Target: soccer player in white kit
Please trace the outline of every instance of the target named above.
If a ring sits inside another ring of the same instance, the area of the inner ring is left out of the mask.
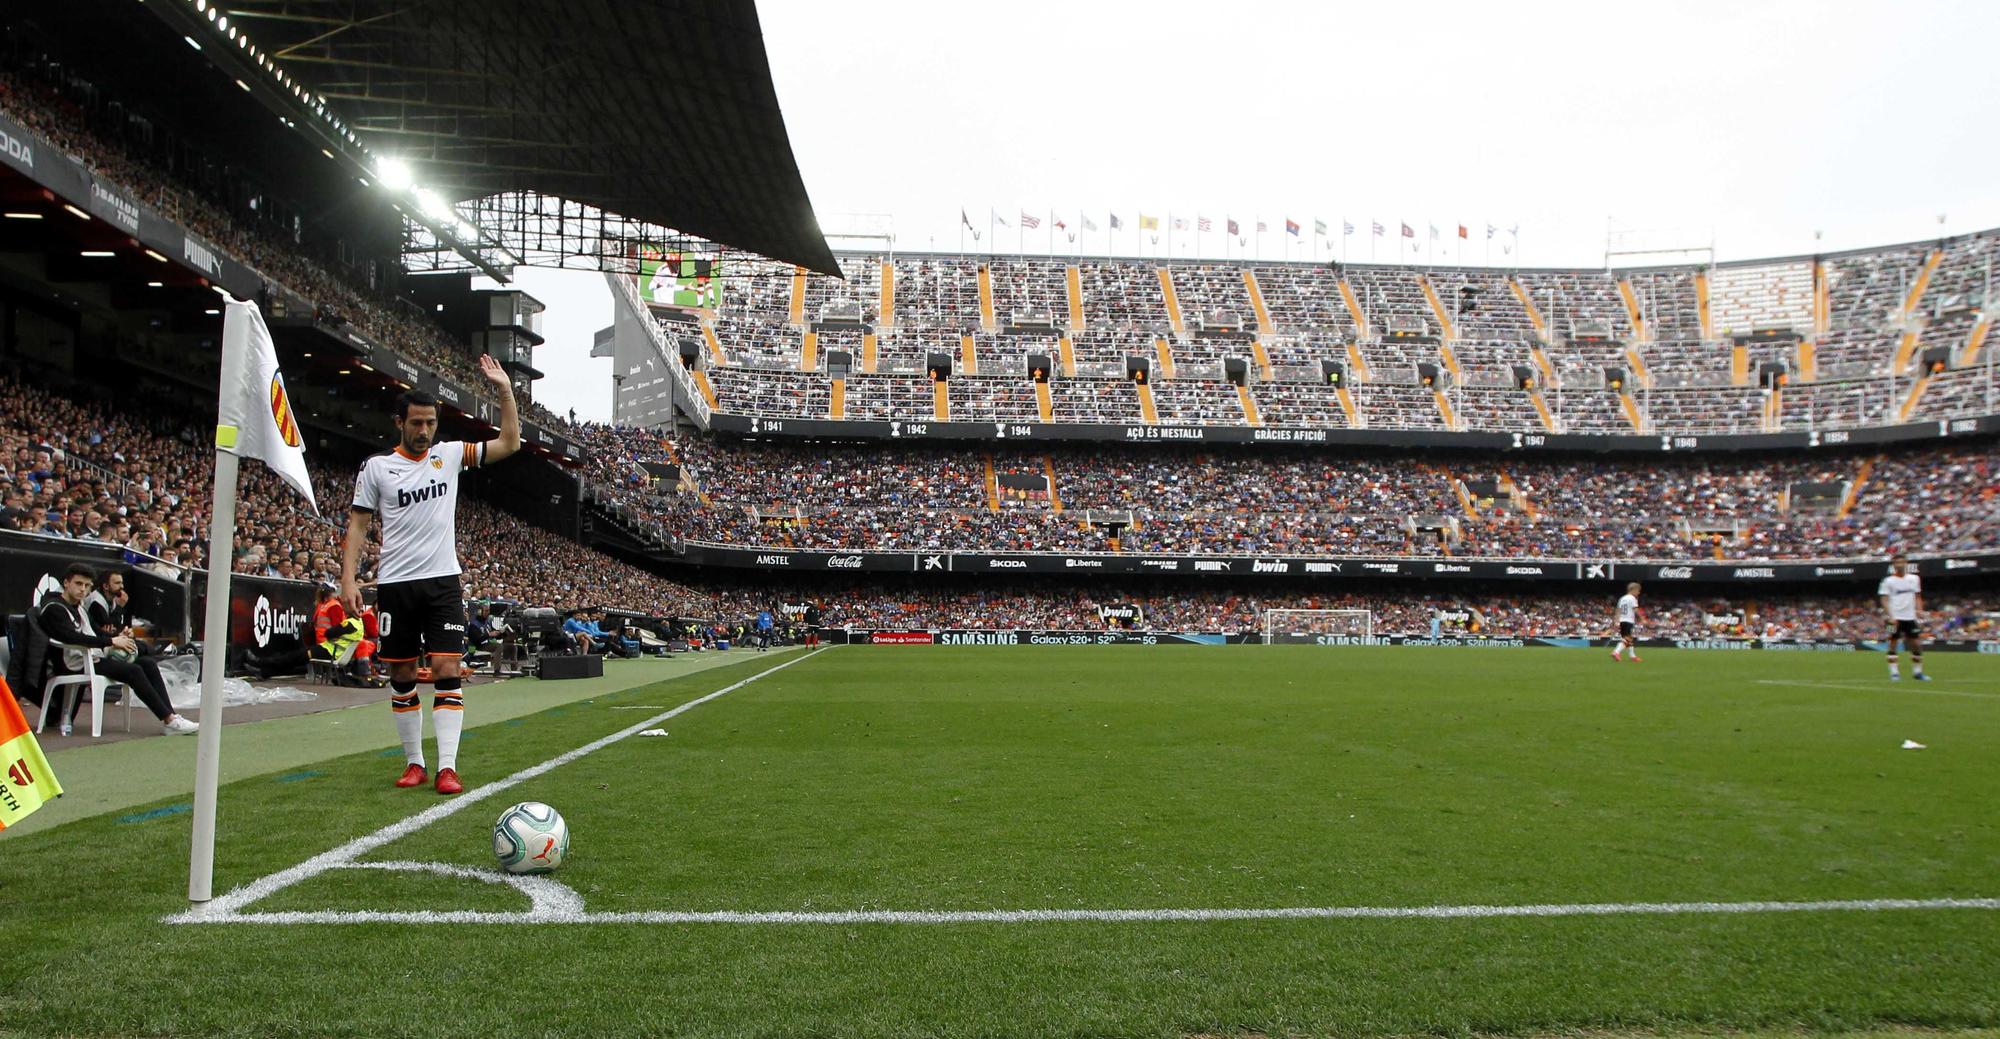
[[[1891,573],[1883,578],[1878,587],[1878,593],[1890,627],[1887,650],[1889,676],[1892,681],[1900,679],[1897,650],[1899,639],[1908,650],[1912,664],[1913,679],[1920,681],[1929,681],[1922,668],[1921,625],[1922,598],[1920,578],[1909,570],[1908,560],[1899,556],[1892,560]]]
[[[419,661],[429,656],[433,682],[432,721],[438,747],[437,793],[451,795],[463,790],[455,765],[463,725],[461,659],[466,647],[466,624],[455,535],[455,513],[461,472],[500,461],[520,449],[520,425],[510,380],[491,355],[480,355],[481,370],[503,401],[499,438],[482,442],[436,442],[439,403],[429,394],[413,390],[399,397],[394,418],[400,441],[392,451],[369,457],[358,474],[344,548],[341,599],[350,616],[360,616],[362,605],[357,574],[371,519],[379,515],[382,526],[380,558],[376,576],[380,642],[377,658],[390,665],[392,712],[407,761],[396,787],[419,787],[428,779],[423,751],[421,700],[416,690]]]
[[[1616,612],[1618,628],[1618,638],[1611,655],[1614,661],[1620,660],[1622,653],[1630,649],[1632,662],[1642,662],[1636,648],[1635,631],[1639,615],[1639,604],[1638,595],[1642,586],[1637,582],[1628,583],[1626,593],[1617,601]]]

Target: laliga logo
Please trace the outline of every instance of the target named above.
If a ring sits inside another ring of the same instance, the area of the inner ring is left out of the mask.
[[[274,373],[270,386],[270,405],[275,424],[281,439],[288,447],[299,448],[302,442],[298,425],[291,409],[288,396],[280,375]]]
[[[266,647],[274,635],[297,636],[305,616],[289,607],[281,611],[275,609],[266,596],[260,595],[254,605],[252,618],[253,634],[256,645],[261,648]]]

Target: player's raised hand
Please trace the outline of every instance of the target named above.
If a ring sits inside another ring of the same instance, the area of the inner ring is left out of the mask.
[[[499,389],[503,391],[511,391],[511,382],[501,365],[489,354],[480,354],[479,362],[482,374]]]

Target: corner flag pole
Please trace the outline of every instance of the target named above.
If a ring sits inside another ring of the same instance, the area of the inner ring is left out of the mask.
[[[236,448],[241,428],[220,421],[232,388],[240,384],[249,329],[232,307],[225,321],[221,355],[221,374],[210,529],[201,677],[200,728],[197,734],[196,778],[193,806],[193,828],[188,896],[193,903],[211,900],[221,735],[223,726],[223,693],[228,641],[232,556],[238,488],[239,458],[231,449]]]
[[[278,478],[302,496],[316,515],[318,510],[304,456],[302,431],[284,384],[275,345],[256,303],[226,295],[215,445],[217,454],[212,499],[202,675],[201,723],[198,739],[189,886],[190,901],[201,902],[211,899],[224,682],[229,631],[231,569],[240,458],[246,454],[262,461]]]

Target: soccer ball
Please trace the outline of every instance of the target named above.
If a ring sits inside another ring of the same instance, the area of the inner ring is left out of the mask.
[[[493,828],[493,850],[502,869],[511,874],[540,874],[550,872],[562,863],[569,847],[569,835],[565,821],[554,808],[539,802],[523,802],[511,806],[501,813]]]

